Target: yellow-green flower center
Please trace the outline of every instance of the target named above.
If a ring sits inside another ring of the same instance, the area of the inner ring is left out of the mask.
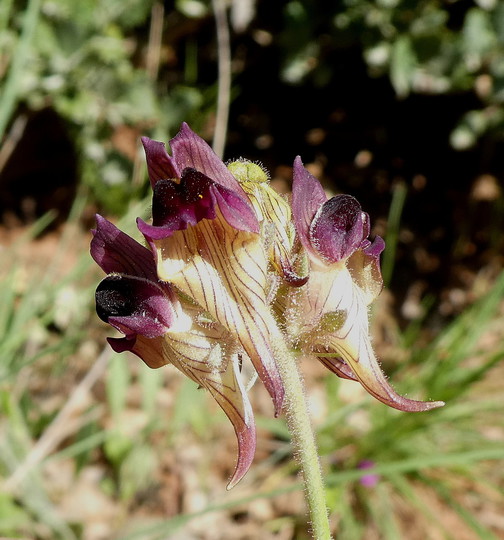
[[[241,185],[248,182],[259,183],[268,182],[269,178],[268,175],[259,164],[248,161],[248,160],[241,159],[227,164],[228,169],[234,176]]]

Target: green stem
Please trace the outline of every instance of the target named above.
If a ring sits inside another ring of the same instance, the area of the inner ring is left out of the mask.
[[[391,204],[387,222],[387,233],[385,239],[387,248],[384,253],[381,266],[384,285],[385,287],[389,286],[394,268],[396,251],[399,233],[401,217],[403,210],[407,194],[407,189],[405,183],[401,182],[394,186]]]
[[[278,354],[277,361],[279,370],[285,389],[285,412],[295,451],[296,456],[301,466],[311,521],[313,535],[315,540],[330,540],[331,538],[324,488],[319,458],[310,418],[302,380],[295,357],[291,353]]]

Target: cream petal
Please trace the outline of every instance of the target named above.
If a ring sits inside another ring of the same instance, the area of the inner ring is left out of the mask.
[[[164,356],[170,358],[170,362],[187,376],[203,387],[207,389],[228,417],[234,428],[238,443],[238,458],[234,473],[228,484],[228,489],[234,487],[247,472],[254,458],[256,443],[256,432],[252,408],[240,378],[238,356],[233,345],[235,341],[221,325],[208,325],[204,327],[194,324],[189,332],[170,332],[165,336],[164,349]]]
[[[188,328],[185,323],[179,326],[186,327],[181,331],[176,331],[176,325],[168,330],[163,336],[148,338],[142,335],[127,336],[122,338],[108,338],[109,343],[115,352],[130,351],[137,355],[151,368],[158,368],[167,364],[171,364],[196,383],[208,390],[232,423],[238,441],[238,458],[234,473],[228,484],[229,490],[240,481],[248,470],[254,458],[256,445],[256,431],[252,408],[240,377],[238,355],[239,348],[236,341],[222,325],[215,323],[196,324],[196,320],[201,313],[201,309],[192,305],[178,303],[177,307],[179,318],[190,322]]]
[[[171,237],[152,241],[158,252],[158,274],[161,279],[169,282],[195,301],[216,320],[222,324],[238,341],[251,360],[257,372],[273,399],[276,415],[281,411],[284,391],[274,357],[277,340],[282,339],[280,331],[266,301],[267,279],[265,253],[258,234],[236,230],[217,211],[217,217],[212,220],[203,219],[195,226],[183,231],[177,231]]]
[[[368,255],[365,250],[359,249],[352,254],[347,261],[346,265],[353,279],[355,286],[359,288],[364,296],[366,305],[371,304],[379,295],[383,287],[383,279],[381,273],[379,255]]]
[[[307,287],[307,303],[310,307],[305,316],[312,326],[305,326],[303,346],[309,350],[316,356],[317,352],[333,352],[336,358],[341,358],[351,369],[346,375],[354,375],[370,394],[389,406],[400,410],[413,412],[424,411],[442,406],[443,402],[424,402],[407,399],[396,393],[388,382],[380,367],[370,342],[366,294],[353,281],[348,269],[343,265],[334,265],[325,269],[312,269]],[[330,332],[316,324],[327,314],[334,314],[334,320],[340,320],[339,324],[334,324]],[[327,365],[328,358],[324,357],[320,359]],[[335,368],[341,369],[341,365],[336,364]]]

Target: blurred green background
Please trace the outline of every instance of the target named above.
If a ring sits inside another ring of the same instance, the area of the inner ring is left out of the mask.
[[[219,119],[216,109],[219,87],[219,54],[214,9],[225,9],[230,35],[229,120],[224,160],[241,156],[264,163],[277,189],[288,192],[293,159],[298,153],[329,191],[353,193],[372,217],[373,231],[388,241],[382,264],[387,287],[374,311],[374,345],[398,391],[449,402],[444,409],[421,415],[398,414],[364,396],[352,382],[342,382],[313,365],[303,366],[318,432],[333,527],[342,539],[504,538],[504,400],[500,384],[503,372],[504,134],[504,3],[498,0],[406,1],[235,1],[42,0],[0,2],[0,535],[8,537],[101,539],[116,538],[308,538],[304,507],[284,423],[272,417],[271,404],[260,388],[251,390],[260,428],[258,458],[247,478],[229,495],[223,492],[234,462],[235,445],[233,431],[203,393],[168,369],[151,372],[133,358],[112,355],[105,346],[107,331],[93,313],[93,293],[100,276],[87,252],[94,212],[99,211],[134,234],[134,217],[149,214],[148,183],[139,136],[169,141],[183,120],[210,142]],[[361,461],[374,462],[381,479],[372,489],[361,484]]]

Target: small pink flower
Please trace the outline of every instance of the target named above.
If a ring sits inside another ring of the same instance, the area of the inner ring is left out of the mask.
[[[361,485],[368,488],[372,488],[376,486],[380,479],[380,475],[371,473],[370,474],[366,474],[360,477],[359,481]],[[371,460],[363,460],[358,464],[357,468],[362,470],[373,469],[375,466],[375,462]]]

